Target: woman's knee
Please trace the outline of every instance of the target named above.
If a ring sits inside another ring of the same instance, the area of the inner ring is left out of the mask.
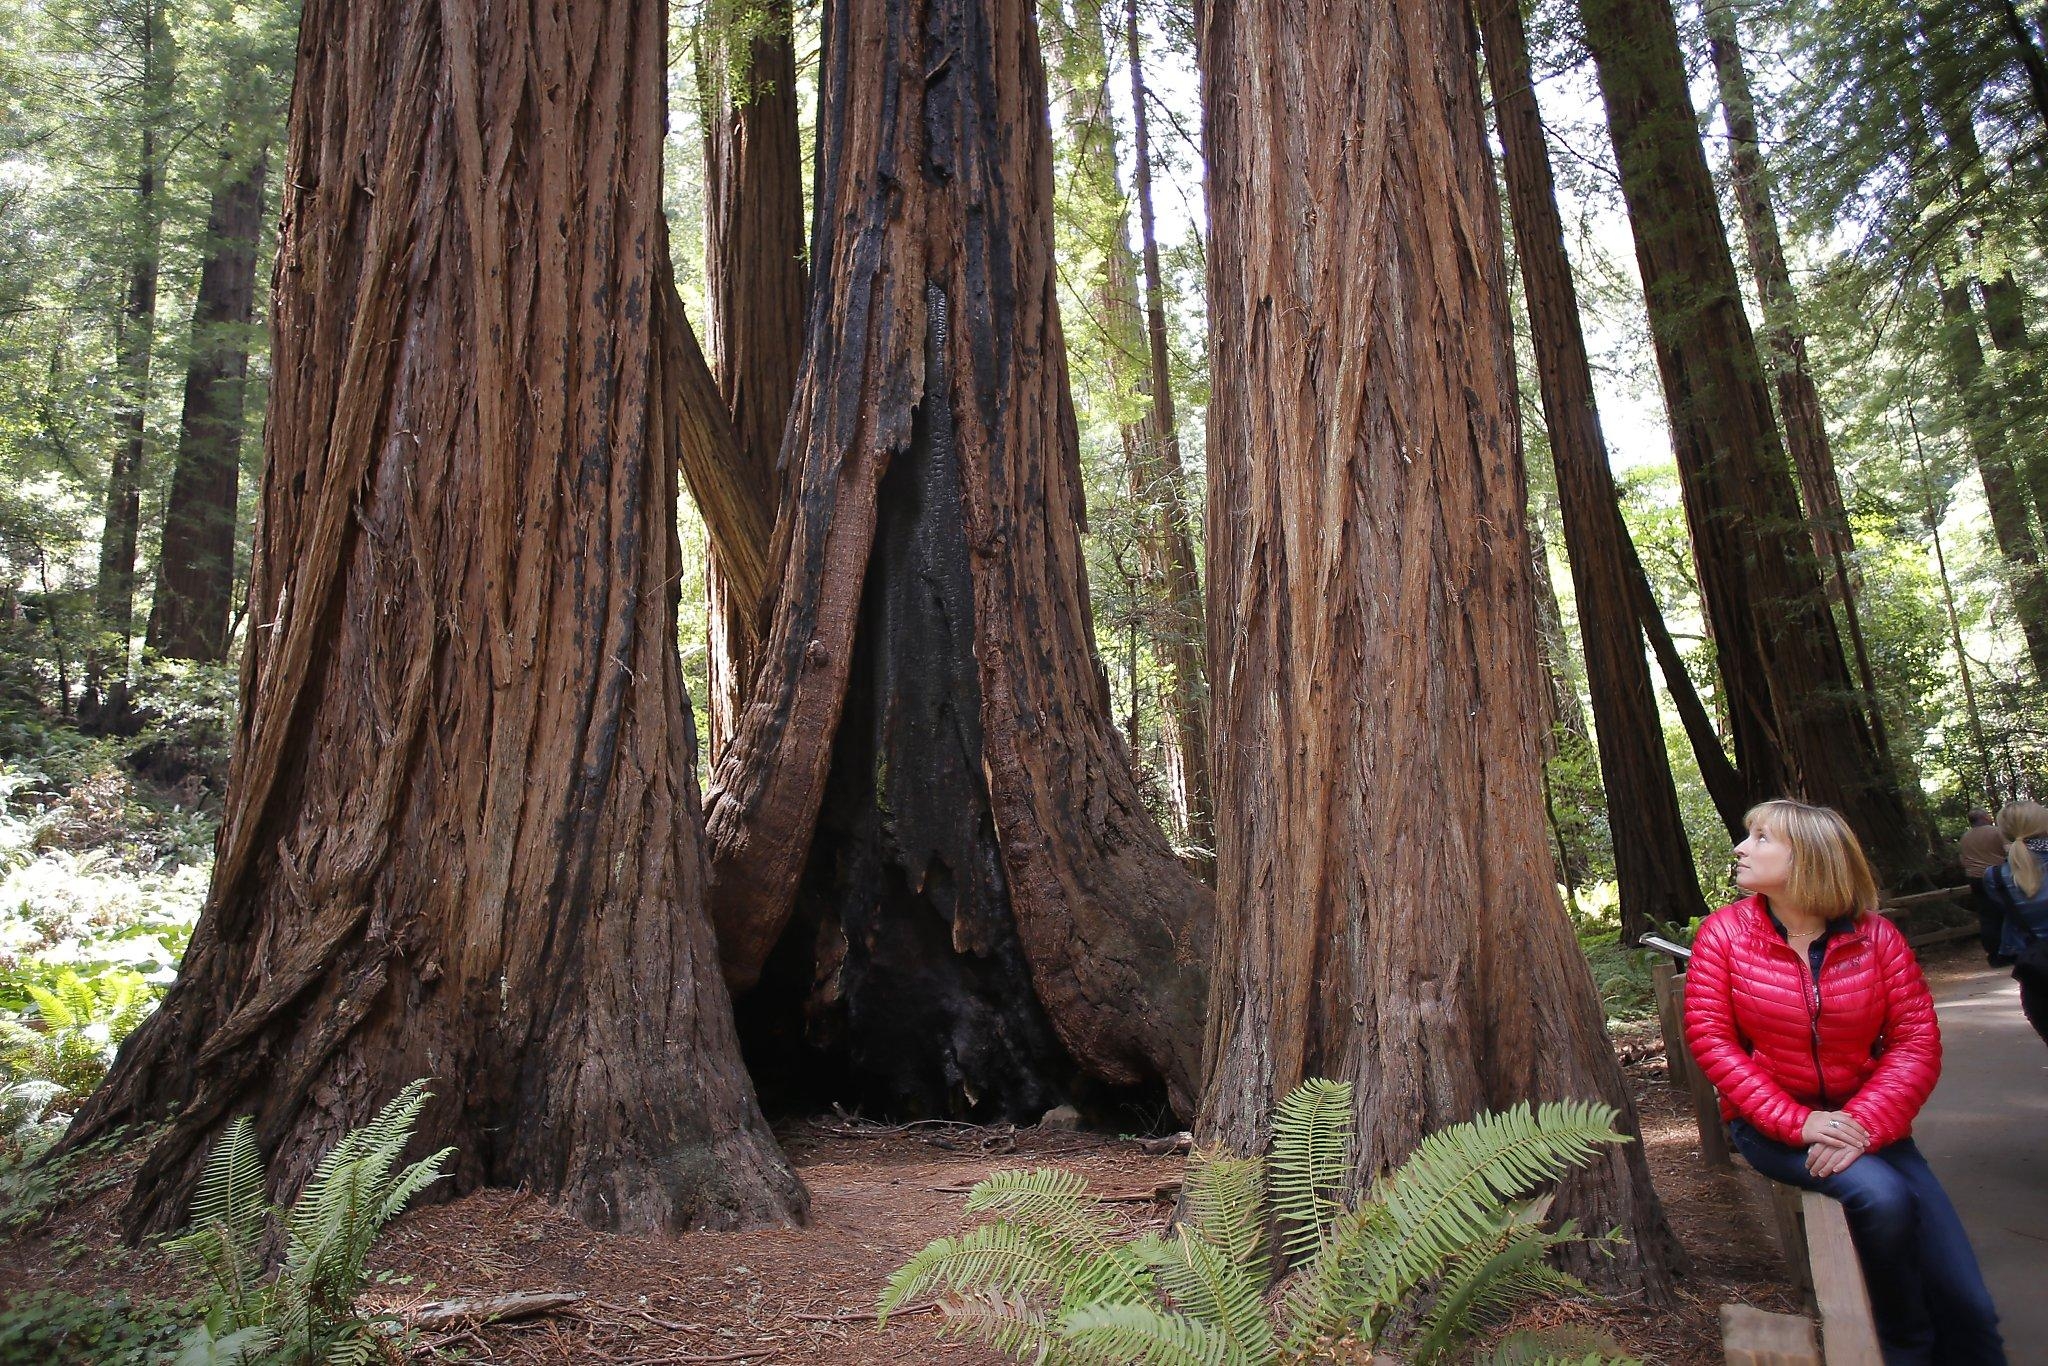
[[[1879,1158],[1864,1156],[1824,1184],[1825,1192],[1842,1202],[1853,1228],[1873,1234],[1905,1234],[1917,1223],[1917,1204],[1912,1185]]]

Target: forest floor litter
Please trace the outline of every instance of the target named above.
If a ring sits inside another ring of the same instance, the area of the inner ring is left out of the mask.
[[[929,1123],[883,1126],[837,1115],[781,1125],[780,1137],[811,1192],[811,1223],[803,1229],[694,1233],[678,1238],[597,1234],[532,1194],[492,1189],[413,1211],[393,1223],[372,1254],[372,1268],[388,1277],[370,1291],[373,1306],[419,1323],[415,1358],[557,1366],[585,1362],[635,1366],[699,1363],[844,1363],[848,1366],[994,1366],[1002,1357],[973,1342],[943,1339],[936,1305],[912,1306],[878,1329],[873,1307],[885,1278],[926,1242],[972,1224],[961,1209],[968,1188],[999,1168],[1057,1164],[1082,1173],[1136,1231],[1168,1225],[1187,1156],[1169,1143],[1062,1129]],[[1720,1361],[1718,1306],[1736,1301],[1783,1313],[1799,1308],[1753,1179],[1703,1171],[1689,1101],[1668,1083],[1655,1020],[1616,1028],[1613,1041],[1635,1091],[1656,1186],[1694,1264],[1669,1308],[1648,1309],[1628,1299],[1541,1304],[1515,1326],[1564,1324],[1601,1331],[1644,1360],[1686,1366]],[[161,1251],[118,1249],[118,1189],[103,1192],[31,1235],[0,1244],[0,1300],[45,1287],[80,1294],[164,1294],[169,1271]]]

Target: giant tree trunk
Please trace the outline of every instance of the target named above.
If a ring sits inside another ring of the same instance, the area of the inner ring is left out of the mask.
[[[1032,7],[1023,0],[837,0],[827,5],[815,309],[787,447],[787,484],[778,532],[780,587],[764,665],[716,777],[710,805],[715,913],[729,980],[744,991],[783,942],[765,991],[808,994],[817,1024],[810,1044],[850,1059],[865,1090],[903,1107],[1022,1111],[1066,1086],[1067,1064],[1034,1045],[1043,1019],[1082,1070],[1113,1085],[1163,1081],[1179,1107],[1191,1106],[1197,1077],[1211,895],[1177,863],[1141,802],[1115,735],[1094,645],[1079,540],[1083,506],[1052,259],[1050,136]]]
[[[1848,818],[1888,881],[1922,878],[1931,854],[1930,839],[1878,747],[1856,697],[1773,416],[1761,362],[1746,316],[1696,125],[1669,0],[1581,0],[1587,41],[1595,60],[1632,227],[1692,539],[1704,611],[1714,637],[1736,762],[1754,800],[1789,793],[1837,808]]]
[[[749,11],[743,50],[733,51],[733,35],[713,29],[714,49],[703,54],[708,86],[706,146],[706,273],[709,302],[708,341],[720,395],[731,417],[741,466],[737,481],[757,506],[760,526],[773,527],[778,459],[801,360],[808,292],[794,37],[788,0],[772,0]],[[734,578],[715,540],[710,567],[711,617],[709,732],[713,758],[723,750],[759,661],[770,587],[763,578]]]
[[[1273,1102],[1305,1075],[1333,1076],[1356,1084],[1361,1183],[1403,1157],[1432,1129],[1528,1098],[1599,1097],[1636,1124],[1590,974],[1549,875],[1538,747],[1542,712],[1499,228],[1466,8],[1453,0],[1364,0],[1338,15],[1292,0],[1209,6],[1201,47],[1208,174],[1213,391],[1209,428],[1209,632],[1215,675],[1220,828],[1217,945],[1200,1135],[1248,1151],[1267,1142]],[[1633,1239],[1614,1268],[1661,1294],[1677,1250],[1637,1144],[1567,1181],[1560,1204],[1590,1227],[1628,1229]]]
[[[661,199],[665,12],[646,0],[570,0],[553,8],[317,0],[305,8],[285,176],[268,441],[237,745],[211,891],[176,987],[123,1051],[72,1132],[75,1143],[116,1123],[173,1114],[142,1166],[126,1217],[131,1233],[178,1223],[208,1140],[235,1114],[250,1111],[281,1186],[294,1188],[333,1139],[415,1076],[439,1079],[417,1143],[458,1148],[452,1193],[484,1183],[531,1186],[601,1228],[677,1228],[799,1218],[805,1198],[761,1119],[739,1055],[708,918],[690,724],[676,647],[675,428],[661,342],[668,262]]]
[[[257,263],[262,232],[266,157],[259,153],[252,164],[238,167],[225,156],[209,213],[207,243],[194,310],[182,417],[172,483],[166,507],[155,596],[146,637],[149,646],[169,658],[216,661],[225,659],[235,571],[235,530],[238,505],[240,452],[249,351],[248,332],[253,322]]]
[[[1855,582],[1849,566],[1853,542],[1817,388],[1811,375],[1797,297],[1789,273],[1757,132],[1755,108],[1732,0],[1704,0],[1702,5],[1722,104],[1736,203],[1753,277],[1764,312],[1769,365],[1787,448],[1799,480],[1815,552],[1828,576],[1847,629],[1872,736],[1881,754],[1888,748],[1880,700],[1862,629]]]
[[[1631,943],[1658,923],[1686,923],[1703,908],[1643,645],[1624,525],[1601,431],[1590,370],[1518,0],[1481,0],[1478,10],[1502,148],[1517,255],[1523,276],[1539,383],[1552,452],[1584,647],[1618,881],[1623,942]]]

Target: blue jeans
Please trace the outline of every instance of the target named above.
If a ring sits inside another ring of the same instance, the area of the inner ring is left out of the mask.
[[[1962,1223],[1923,1155],[1909,1138],[1868,1153],[1837,1174],[1818,1180],[1806,1170],[1805,1149],[1775,1142],[1738,1117],[1729,1127],[1736,1145],[1755,1170],[1776,1181],[1827,1195],[1841,1202],[1863,1270],[1886,1366],[2004,1366],[2006,1359],[1997,1327],[1996,1312]]]

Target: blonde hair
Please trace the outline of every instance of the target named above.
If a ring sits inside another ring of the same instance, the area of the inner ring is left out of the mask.
[[[2008,804],[2000,811],[1997,824],[2007,845],[2008,865],[2014,881],[2025,895],[2031,897],[2041,888],[2044,873],[2033,852],[2025,842],[2030,838],[2048,836],[2048,808],[2035,802],[2023,801]]]
[[[1876,908],[1879,889],[1857,837],[1842,816],[1832,809],[1780,798],[1755,806],[1745,816],[1745,825],[1753,830],[1762,825],[1790,848],[1791,864],[1784,900],[1830,921]]]

